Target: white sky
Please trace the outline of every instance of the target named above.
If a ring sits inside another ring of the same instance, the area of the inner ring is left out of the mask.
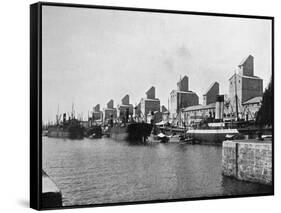
[[[75,105],[75,111],[81,113],[86,117],[89,110],[98,103],[103,109],[109,100],[113,98],[115,107],[126,94],[130,94],[130,102],[135,105],[141,98],[145,96],[145,92],[152,86],[156,86],[156,95],[166,107],[171,90],[176,88],[176,83],[181,76],[187,75],[189,79],[189,89],[196,92],[202,103],[202,96],[212,82],[219,81],[221,94],[228,94],[228,80],[241,60],[250,54],[254,56],[255,62],[255,75],[264,79],[264,88],[268,84],[271,77],[271,20],[204,16],[155,13],[63,7],[43,6],[43,26],[42,31],[43,65],[42,88],[43,102],[42,106],[43,114],[43,122],[53,121],[57,112],[59,104],[60,112],[71,112],[72,101]]]

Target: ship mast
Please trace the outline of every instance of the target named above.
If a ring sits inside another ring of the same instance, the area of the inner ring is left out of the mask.
[[[71,117],[73,120],[75,116],[74,113],[75,113],[74,110],[74,103],[72,101],[72,108]]]
[[[181,111],[182,106],[181,97],[182,99],[181,95],[182,95],[179,91],[179,108],[178,112],[179,120],[179,127],[181,124]],[[181,74],[180,76],[180,85],[181,83]],[[181,85],[180,86],[181,88]]]
[[[235,71],[235,100],[236,112],[237,122],[239,119],[238,104],[237,87],[237,83],[236,70]]]
[[[59,109],[59,103],[58,106],[56,117],[56,125],[59,125],[60,120]]]
[[[170,121],[170,109],[169,105],[170,105],[169,101],[169,97],[168,99],[168,124]]]

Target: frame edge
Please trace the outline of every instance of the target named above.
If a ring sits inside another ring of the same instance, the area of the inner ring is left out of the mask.
[[[40,160],[40,141],[39,141],[41,125],[40,118],[40,104],[38,104],[40,100],[39,82],[40,76],[40,67],[41,37],[40,27],[41,23],[41,3],[30,4],[30,208],[40,210],[41,208],[40,196],[41,192],[41,176],[40,167],[41,169]]]

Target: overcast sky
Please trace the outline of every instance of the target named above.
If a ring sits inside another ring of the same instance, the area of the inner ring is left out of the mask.
[[[189,77],[189,89],[197,93],[202,104],[202,96],[206,91],[210,84],[216,81],[220,83],[220,91],[223,95],[228,93],[228,80],[233,74],[235,69],[242,59],[250,54],[254,56],[255,64],[255,75],[264,79],[264,88],[268,83],[271,77],[271,24],[270,20],[204,16],[108,10],[64,7],[43,6],[43,26],[42,30],[43,66],[42,86],[43,102],[43,122],[54,120],[59,106],[60,112],[70,112],[73,101],[76,113],[83,113],[85,118],[89,110],[98,103],[103,109],[109,100],[113,98],[115,106],[120,103],[123,96],[130,94],[130,103],[135,104],[145,97],[145,92],[152,86],[156,86],[156,95],[167,108],[170,91],[176,88],[176,84],[180,77],[185,75]]]

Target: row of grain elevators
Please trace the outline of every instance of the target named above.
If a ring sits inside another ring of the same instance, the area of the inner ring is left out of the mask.
[[[189,88],[189,79],[186,75],[177,82],[177,88],[171,91],[169,99],[168,108],[160,104],[160,100],[155,97],[155,87],[152,86],[146,93],[146,97],[141,99],[137,106],[130,105],[130,99],[129,95],[125,95],[118,106],[114,108],[114,101],[110,100],[102,111],[98,103],[93,110],[87,121],[81,121],[82,125],[86,127],[99,124],[107,124],[111,119],[115,122],[130,122],[130,120],[137,122],[145,122],[150,123],[151,119],[156,123],[168,124],[180,127],[185,127],[195,125],[206,120],[209,122],[218,121],[230,122],[239,120],[250,121],[254,121],[261,104],[263,92],[263,79],[254,75],[254,57],[249,55],[237,66],[238,72],[233,74],[229,79],[229,95],[220,95],[219,83],[215,82],[210,85],[203,97],[203,103],[199,105],[199,98],[197,94]]]
[[[107,123],[112,117],[116,122],[121,121],[127,118],[137,121],[144,121],[149,123],[153,116],[155,123],[170,123],[171,125],[183,127],[196,124],[205,120],[212,121],[221,121],[228,122],[240,120],[249,121],[254,121],[261,104],[263,92],[263,79],[254,75],[254,57],[249,54],[238,66],[238,72],[233,74],[229,79],[229,91],[228,95],[221,95],[219,89],[219,83],[215,82],[210,85],[203,97],[203,103],[199,105],[199,98],[195,91],[189,90],[189,78],[185,75],[177,84],[177,89],[171,91],[169,100],[168,108],[160,104],[160,100],[155,97],[155,87],[152,86],[146,93],[146,98],[142,98],[137,106],[133,106],[130,102],[129,94],[124,96],[119,105],[115,109],[113,100],[110,100],[102,111],[99,104],[94,107],[91,118],[87,121],[82,122],[86,127],[90,122],[101,123]]]

